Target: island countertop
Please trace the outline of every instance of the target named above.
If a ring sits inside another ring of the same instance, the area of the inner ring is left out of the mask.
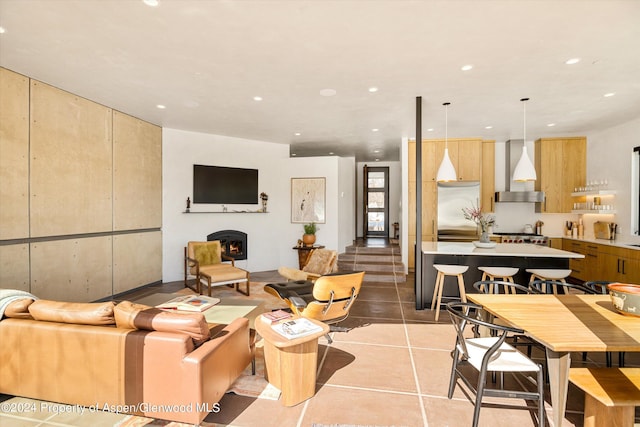
[[[476,248],[472,242],[422,242],[422,253],[429,255],[458,255],[479,256],[502,257],[529,257],[552,258],[585,258],[583,254],[576,253],[534,244],[508,243],[497,243],[494,248]]]

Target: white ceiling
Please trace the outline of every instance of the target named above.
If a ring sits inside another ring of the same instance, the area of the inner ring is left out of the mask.
[[[528,96],[526,137],[583,135],[640,117],[640,0],[536,0],[532,1],[482,0],[417,1],[401,0],[160,0],[158,7],[149,7],[140,0],[0,0],[0,65],[164,127],[290,144],[297,155],[355,155],[358,161],[397,160],[400,138],[416,136],[416,96],[423,98],[423,138],[444,138],[444,102],[451,102],[448,113],[448,137],[477,137],[502,141],[523,137],[523,109],[519,99]],[[320,96],[322,89],[335,89],[335,97]],[[581,57],[579,64],[565,65],[567,58]],[[464,64],[473,64],[472,71],[460,71]],[[379,92],[367,91],[374,85]],[[602,97],[612,91],[616,96]]]

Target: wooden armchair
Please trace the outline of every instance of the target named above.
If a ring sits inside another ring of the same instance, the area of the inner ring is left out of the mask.
[[[202,285],[205,284],[208,289],[208,295],[211,296],[211,290],[213,286],[226,285],[235,287],[235,290],[249,297],[250,291],[249,271],[235,267],[235,262],[233,258],[222,254],[220,241],[210,241],[204,242],[190,241],[184,251],[184,284],[199,294],[202,294]],[[190,275],[196,277],[192,287],[189,283]],[[246,283],[246,291],[242,291],[238,286],[242,283]],[[222,261],[228,261],[228,263]]]
[[[305,280],[314,281],[321,276],[332,273],[337,271],[337,253],[335,250],[323,249],[315,249],[310,253],[306,263],[302,270],[286,267],[280,267],[278,270],[279,274],[290,281],[296,281]]]

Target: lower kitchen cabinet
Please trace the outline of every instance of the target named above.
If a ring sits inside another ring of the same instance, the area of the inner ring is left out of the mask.
[[[606,244],[601,244],[564,238],[561,249],[585,255],[585,259],[570,259],[570,266],[572,270],[571,277],[581,281],[605,281],[640,284],[640,251]]]

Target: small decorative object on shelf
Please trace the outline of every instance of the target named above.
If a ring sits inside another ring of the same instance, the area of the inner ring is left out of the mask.
[[[489,243],[490,241],[489,233],[488,232],[489,228],[495,224],[495,217],[492,215],[488,215],[484,214],[479,206],[473,206],[470,208],[462,208],[463,214],[465,219],[470,220],[475,222],[479,228],[481,232],[479,241],[482,243]]]
[[[188,195],[186,202],[186,212],[190,212],[190,207],[191,203],[190,198]]]
[[[265,192],[261,192],[260,194],[260,198],[262,202],[262,212],[267,212],[267,206],[268,196]]]

